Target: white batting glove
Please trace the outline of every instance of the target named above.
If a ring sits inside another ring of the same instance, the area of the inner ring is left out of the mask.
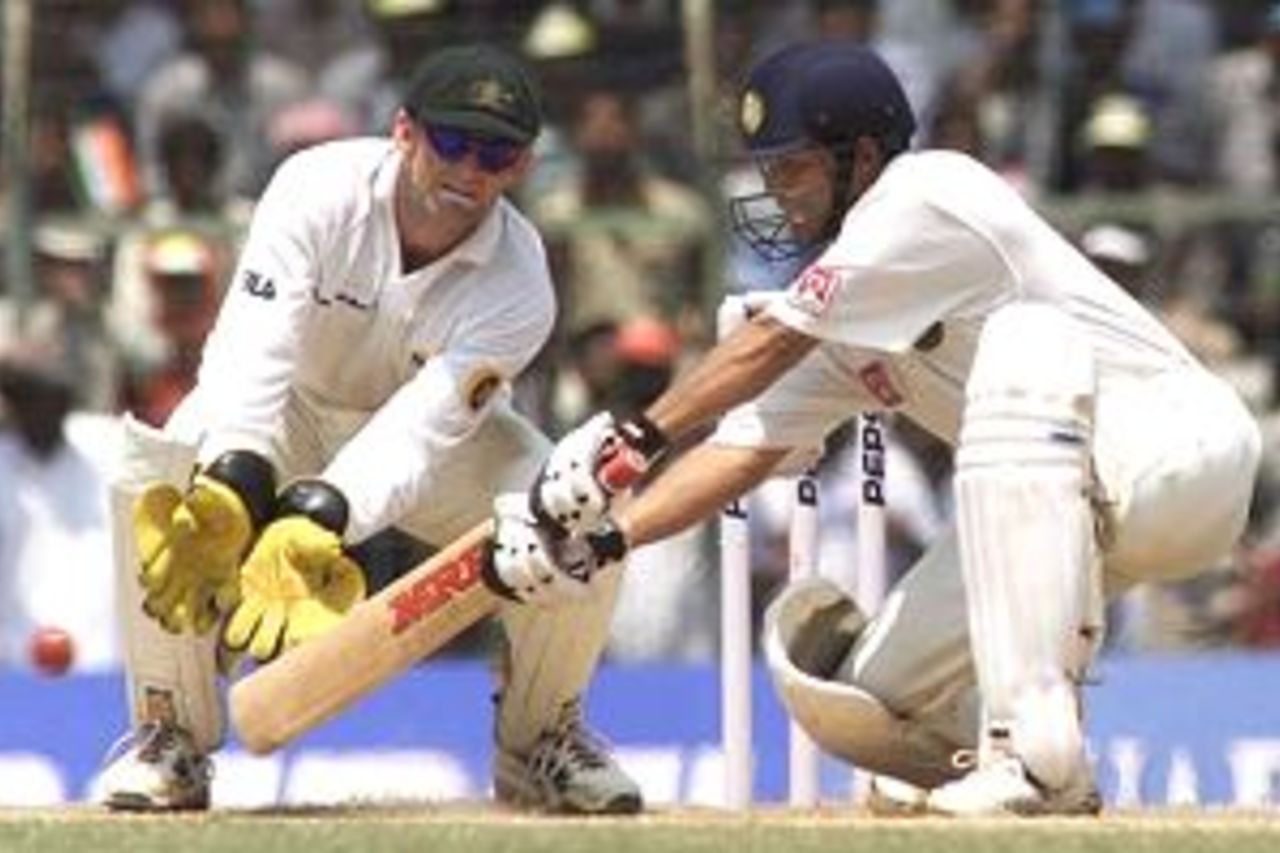
[[[555,536],[582,535],[599,527],[607,514],[612,496],[630,485],[643,474],[667,446],[666,437],[642,415],[618,423],[609,413],[600,413],[567,435],[556,445],[534,484],[530,494],[530,505],[534,516],[543,527]]]
[[[608,510],[611,497],[596,475],[602,449],[616,440],[616,422],[609,413],[599,413],[565,436],[554,448],[535,482],[530,496],[534,514],[550,532],[559,535],[580,533],[595,527]]]
[[[529,508],[529,497],[523,493],[507,493],[499,496],[494,502],[495,528],[490,557],[485,568],[485,580],[495,592],[518,602],[544,607],[553,607],[584,598],[590,582],[590,568],[581,565],[581,548],[565,549],[566,545],[580,540],[553,541],[551,535],[537,524]],[[570,566],[561,567],[567,550],[579,551],[578,562]]]

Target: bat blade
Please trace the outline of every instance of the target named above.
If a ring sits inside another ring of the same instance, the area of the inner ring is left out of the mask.
[[[496,610],[501,600],[484,585],[480,572],[484,550],[492,534],[492,523],[486,520],[374,596],[358,605],[341,623],[328,632],[293,649],[233,684],[229,700],[231,723],[244,747],[254,754],[267,754],[338,714],[360,698],[434,652],[458,634]]]

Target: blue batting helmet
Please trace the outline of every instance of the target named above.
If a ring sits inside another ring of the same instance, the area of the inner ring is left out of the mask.
[[[794,44],[766,58],[750,72],[739,101],[739,126],[749,151],[758,156],[769,156],[812,145],[835,147],[849,146],[861,135],[879,139],[888,157],[905,149],[917,126],[913,113],[897,76],[875,52],[854,42],[830,40]]]

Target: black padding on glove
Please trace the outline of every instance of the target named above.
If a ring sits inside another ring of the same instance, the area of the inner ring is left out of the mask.
[[[305,516],[325,528],[340,535],[344,532],[349,521],[349,503],[341,491],[331,484],[319,479],[296,480],[285,488],[277,498],[275,518],[293,515]]]
[[[272,517],[275,500],[275,472],[270,461],[256,452],[245,450],[233,450],[222,453],[200,473],[232,488],[243,502],[256,530],[261,530]]]
[[[496,541],[490,537],[484,546],[480,568],[481,580],[490,591],[503,598],[520,604],[523,600],[517,595],[514,589],[501,578],[495,566],[494,557],[496,546]]]

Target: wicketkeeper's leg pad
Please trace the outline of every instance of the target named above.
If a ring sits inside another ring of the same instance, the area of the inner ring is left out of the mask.
[[[929,789],[959,775],[951,759],[957,750],[968,745],[954,743],[918,722],[893,713],[875,696],[859,685],[834,679],[837,672],[868,622],[853,600],[828,579],[814,578],[792,583],[765,611],[763,649],[775,688],[790,715],[822,749],[870,772],[891,776]]]
[[[134,541],[132,517],[135,499],[146,484],[164,480],[180,488],[186,486],[196,461],[196,447],[124,416],[121,465],[111,483],[109,495],[112,523],[112,553],[117,583],[117,597],[131,722],[135,727],[145,722],[163,721],[177,725],[189,733],[198,749],[208,753],[222,742],[224,727],[216,664],[216,630],[203,637],[169,634],[142,611],[144,591],[138,579],[139,558]]]

